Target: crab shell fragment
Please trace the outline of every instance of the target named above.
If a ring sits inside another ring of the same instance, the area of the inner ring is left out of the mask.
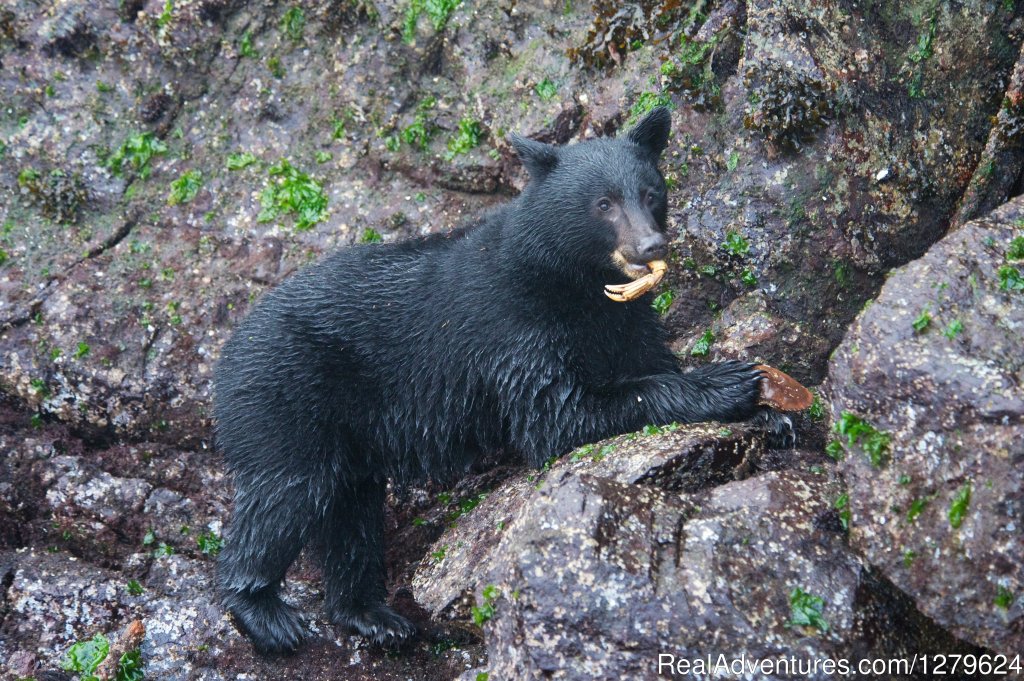
[[[810,391],[789,375],[775,368],[761,364],[754,367],[762,373],[764,378],[761,382],[759,403],[781,411],[795,412],[809,408],[813,402],[814,396]]]
[[[643,295],[655,287],[661,280],[667,270],[667,263],[662,260],[656,260],[647,264],[650,272],[627,284],[611,285],[606,285],[604,289],[605,295],[612,300],[619,302],[629,302]]]

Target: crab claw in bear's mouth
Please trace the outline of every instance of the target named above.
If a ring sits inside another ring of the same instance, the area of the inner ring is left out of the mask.
[[[612,285],[605,285],[604,294],[612,300],[619,302],[629,302],[643,295],[655,287],[661,280],[667,270],[667,263],[663,260],[655,260],[643,266],[628,264],[629,268],[649,269],[648,273],[640,276],[628,284]]]

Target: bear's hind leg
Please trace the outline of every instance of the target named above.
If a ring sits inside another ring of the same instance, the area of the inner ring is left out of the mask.
[[[326,610],[331,622],[352,628],[376,645],[396,645],[415,635],[416,627],[385,604],[386,594],[383,544],[385,481],[369,478],[347,490],[338,490],[323,528],[320,544],[326,592]]]
[[[294,651],[305,636],[305,628],[298,613],[279,597],[280,586],[288,568],[298,555],[305,541],[306,527],[312,514],[306,490],[294,485],[285,490],[270,489],[237,475],[235,507],[227,540],[218,562],[218,578],[222,602],[260,651],[266,653],[284,653]]]

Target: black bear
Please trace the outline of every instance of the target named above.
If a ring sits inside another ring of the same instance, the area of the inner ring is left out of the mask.
[[[581,445],[655,423],[744,420],[762,413],[774,428],[781,423],[758,406],[760,374],[751,364],[725,361],[684,373],[671,352],[649,294],[629,303],[610,301],[602,287],[642,275],[650,262],[666,257],[666,185],[657,165],[670,131],[669,111],[658,107],[622,138],[593,140],[559,148],[514,136],[510,139],[532,178],[520,196],[468,227],[399,243],[346,248],[292,276],[260,300],[224,347],[216,371],[216,435],[235,480],[234,515],[217,572],[224,604],[262,652],[293,651],[303,636],[302,620],[278,595],[282,578],[305,544],[315,546],[322,561],[328,616],[379,643],[399,642],[414,633],[413,625],[386,606],[383,530],[385,481],[442,480],[463,474],[479,453],[513,451],[532,467]]]

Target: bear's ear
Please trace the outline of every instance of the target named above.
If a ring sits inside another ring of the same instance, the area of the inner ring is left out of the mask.
[[[523,164],[527,169],[532,180],[539,181],[554,169],[558,161],[558,151],[556,147],[522,137],[514,133],[510,133],[509,140],[515,149]]]
[[[628,139],[639,146],[656,159],[667,145],[671,122],[669,108],[661,106],[655,108],[642,119],[628,134]]]

